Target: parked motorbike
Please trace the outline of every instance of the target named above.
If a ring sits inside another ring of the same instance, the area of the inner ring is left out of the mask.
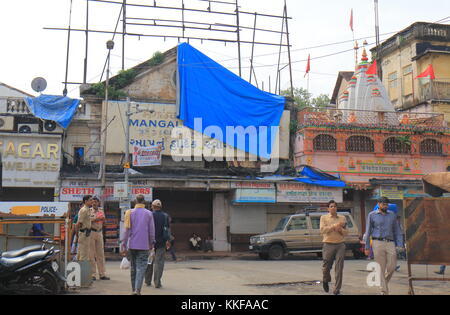
[[[18,250],[0,253],[0,294],[58,294],[64,292],[66,279],[61,274],[57,272],[58,266],[56,258],[60,251],[53,248],[46,249],[44,245],[33,245]]]

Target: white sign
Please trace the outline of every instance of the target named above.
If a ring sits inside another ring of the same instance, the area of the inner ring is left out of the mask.
[[[61,137],[53,135],[25,134],[2,134],[0,137],[0,153],[2,165],[2,183],[4,187],[53,187],[57,186],[61,162]]]
[[[276,193],[275,189],[268,189],[264,188],[260,189],[250,189],[245,188],[241,189],[236,189],[234,197],[233,202],[238,203],[276,203]]]
[[[235,182],[231,183],[231,188],[252,189],[273,189],[275,188],[275,184],[274,183],[260,182],[249,182],[243,181],[241,182]]]
[[[139,167],[156,166],[161,165],[161,157],[162,147],[160,146],[140,147],[142,146],[133,145],[133,166]]]
[[[48,216],[57,217],[61,217],[65,216],[68,212],[69,206],[67,202],[0,202],[0,216],[5,214],[9,216],[24,216],[43,217]]]
[[[320,187],[318,186],[308,185],[296,183],[277,183],[277,202],[296,203],[326,203],[332,200],[336,201],[338,203],[343,203],[343,189],[341,188]]]
[[[124,182],[115,182],[114,185],[114,198],[124,198],[128,197],[128,183]]]

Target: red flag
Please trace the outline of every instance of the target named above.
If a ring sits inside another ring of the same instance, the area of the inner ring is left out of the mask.
[[[425,71],[416,77],[415,79],[420,78],[428,78],[428,77],[433,80],[435,79],[435,75],[434,70],[431,64],[430,64]]]
[[[310,71],[310,55],[308,55],[308,59],[307,63],[306,72],[304,77],[306,77],[306,76]]]
[[[377,73],[377,62],[375,59],[374,61],[371,66],[370,66],[366,72],[367,75],[371,74],[376,75]]]
[[[353,33],[354,30],[353,27],[353,9],[351,9],[350,23],[350,27]]]

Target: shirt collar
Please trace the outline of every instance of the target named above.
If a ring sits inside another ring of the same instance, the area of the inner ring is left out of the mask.
[[[145,208],[145,204],[136,204],[135,207],[135,209],[140,208]]]

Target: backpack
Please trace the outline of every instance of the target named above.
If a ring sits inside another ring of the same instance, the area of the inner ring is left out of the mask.
[[[169,216],[165,213],[164,212],[165,218],[165,222],[163,228],[163,242],[170,241],[171,237],[171,232],[169,222]]]

